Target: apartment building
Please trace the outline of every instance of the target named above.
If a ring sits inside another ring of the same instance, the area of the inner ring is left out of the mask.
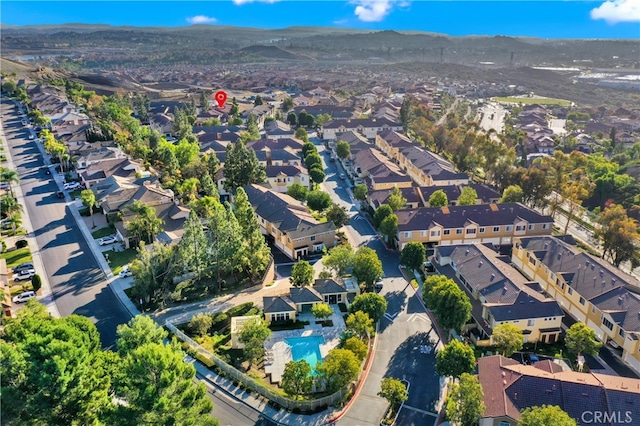
[[[640,373],[640,281],[616,268],[600,258],[581,252],[574,246],[572,238],[558,238],[549,236],[515,238],[512,256],[512,262],[526,277],[539,283],[548,294],[556,300],[569,315],[593,329],[598,339],[613,348],[629,366]]]
[[[398,227],[397,242],[400,250],[409,242],[418,241],[430,246],[476,243],[491,243],[495,245],[511,245],[515,236],[551,235],[554,220],[549,216],[540,214],[519,203],[504,203],[483,205],[461,206],[429,207],[410,210],[403,210],[396,212],[398,219]]]

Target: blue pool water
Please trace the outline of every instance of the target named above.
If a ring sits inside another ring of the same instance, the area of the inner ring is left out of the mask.
[[[292,359],[295,361],[302,359],[306,360],[310,365],[315,374],[316,363],[322,360],[320,349],[320,344],[324,344],[324,340],[323,336],[308,336],[306,337],[289,338],[285,339],[285,343],[291,347],[292,351]]]

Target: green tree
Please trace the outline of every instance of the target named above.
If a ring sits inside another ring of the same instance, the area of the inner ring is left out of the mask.
[[[407,203],[407,199],[402,195],[402,191],[397,187],[394,187],[389,196],[387,202],[393,211],[401,210]]]
[[[347,269],[353,266],[354,260],[354,252],[352,247],[346,243],[332,248],[329,251],[323,258],[323,265],[328,268],[334,270],[337,276],[340,277],[344,275]]]
[[[631,260],[637,256],[638,250],[636,246],[636,241],[640,240],[637,222],[628,217],[626,210],[622,206],[615,204],[610,204],[598,217],[596,222],[601,226],[596,229],[595,235],[603,241],[603,251],[602,258],[609,256],[613,264],[617,267],[624,261]]]
[[[254,209],[250,203],[246,194],[243,188],[238,188],[235,198],[235,215],[242,231],[243,252],[241,257],[243,270],[253,279],[257,279],[265,270],[269,262],[271,254],[269,248],[261,231]]]
[[[298,118],[296,113],[292,111],[293,112],[289,112],[287,115],[286,121],[292,126],[294,126],[298,124]]]
[[[216,185],[208,171],[204,173],[204,174],[200,180],[201,188],[202,186],[202,191],[205,196],[214,196],[219,198],[219,194]]]
[[[93,210],[96,205],[96,198],[95,193],[90,189],[81,191],[81,200],[83,205],[89,209],[89,212],[92,219],[92,224],[93,222],[92,228],[95,228],[95,221],[93,218]]]
[[[577,322],[568,329],[565,336],[565,345],[569,351],[579,356],[583,353],[590,355],[597,355],[602,345],[596,338],[595,331],[582,323]]]
[[[346,160],[350,155],[350,146],[348,142],[342,141],[338,141],[335,148],[337,156],[343,160]]]
[[[471,304],[468,297],[457,285],[453,280],[448,279],[438,283],[426,293],[425,301],[429,309],[433,311],[437,321],[443,329],[447,330],[452,329],[459,331],[471,317]]]
[[[303,143],[301,150],[302,157],[303,159],[307,157],[310,153],[313,153],[318,154],[318,153],[317,149],[313,143],[307,141]]]
[[[360,364],[353,352],[345,349],[334,349],[329,352],[324,360],[317,365],[316,369],[325,383],[326,387],[329,392],[334,392],[356,379],[360,368]]]
[[[309,142],[308,134],[306,129],[301,127],[302,128],[299,128],[295,131],[294,136],[295,138],[303,141],[304,142]]]
[[[510,357],[515,352],[520,350],[523,345],[523,331],[518,327],[509,323],[502,323],[494,328],[491,338],[492,342],[504,357]]]
[[[224,187],[227,191],[235,191],[236,188],[250,184],[263,183],[266,179],[265,167],[259,163],[254,150],[247,149],[244,143],[240,140],[233,144],[229,144],[226,149],[226,158],[223,171],[225,180]]]
[[[395,241],[395,237],[397,236],[398,230],[398,218],[396,214],[391,214],[383,219],[379,226],[380,233],[385,236],[386,241],[392,245],[394,245]]]
[[[322,183],[325,179],[326,175],[321,165],[315,164],[309,169],[309,175],[311,179],[314,183],[318,184]]]
[[[348,223],[349,223],[350,219],[346,210],[346,208],[337,204],[333,203],[326,213],[326,217],[329,221],[333,222],[336,227],[339,228]]]
[[[259,106],[264,104],[264,102],[263,98],[259,95],[258,94],[255,98],[254,102],[254,106]]]
[[[260,138],[259,125],[258,127],[257,117],[254,113],[250,113],[247,117],[246,123],[249,140],[255,140]]]
[[[304,161],[306,168],[310,170],[316,166],[322,170],[322,160],[320,156],[317,152],[318,151],[311,151],[313,152],[308,152],[306,156],[304,157]]]
[[[521,418],[518,423],[518,426],[576,426],[577,422],[558,406],[546,405],[539,406],[527,407],[521,411]]]
[[[208,111],[210,107],[209,100],[209,92],[205,90],[201,92],[200,93],[200,105],[203,112],[204,112]]]
[[[324,113],[325,114],[319,114],[316,118],[316,125],[318,126],[322,126],[326,123],[332,120],[332,116],[328,114]]]
[[[366,356],[368,351],[367,346],[362,340],[357,337],[350,337],[346,339],[346,340],[342,348],[350,351],[354,353],[359,361],[363,361]]]
[[[239,107],[237,101],[235,97],[233,97],[232,100],[232,104],[229,112],[230,116],[237,116],[239,113]]]
[[[315,275],[315,271],[313,267],[310,263],[305,260],[301,260],[293,265],[290,278],[292,285],[299,287],[304,286],[308,286],[312,284]]]
[[[415,241],[406,244],[402,250],[400,256],[400,264],[412,270],[419,270],[426,261],[426,250],[423,243]]]
[[[315,190],[308,192],[307,197],[307,205],[310,209],[318,211],[322,211],[326,209],[332,204],[331,196],[327,193],[319,190]]]
[[[324,303],[318,303],[313,305],[312,310],[312,314],[317,318],[321,320],[323,320],[329,317],[333,314],[333,310],[332,309],[328,304]]]
[[[355,297],[349,308],[352,313],[359,311],[366,313],[375,323],[383,316],[387,309],[387,302],[385,298],[376,293],[364,293]]]
[[[476,366],[476,360],[473,349],[456,339],[453,339],[441,350],[436,355],[436,370],[440,376],[450,376],[456,378],[460,377],[464,373],[472,374]]]
[[[139,305],[143,308],[163,300],[169,293],[173,286],[173,278],[176,273],[175,250],[173,246],[167,246],[158,242],[156,242],[149,247],[139,251],[138,257],[130,264],[130,268],[133,274],[134,279],[132,291],[132,299],[136,302],[141,301]]]
[[[466,186],[462,188],[461,193],[458,199],[459,205],[475,205],[477,202],[478,196],[476,191],[472,187]]]
[[[35,292],[39,291],[42,286],[42,280],[40,275],[39,274],[35,274],[32,278],[31,280],[31,284],[33,289]]]
[[[313,385],[313,379],[311,367],[306,360],[302,359],[297,361],[291,361],[286,364],[284,370],[281,383],[282,387],[286,393],[294,398],[308,394],[312,391]]]
[[[377,395],[387,400],[391,406],[397,408],[401,404],[408,399],[408,391],[406,385],[398,379],[387,377],[382,380],[381,385],[381,389]]]
[[[223,284],[223,278],[232,274],[236,274],[241,271],[246,262],[243,237],[243,231],[230,205],[226,202],[224,206],[218,204],[214,213],[207,222],[209,229],[206,233],[209,247],[207,251],[209,258],[208,262],[210,266],[209,272],[215,272],[215,280],[218,282],[218,290],[221,291]]]
[[[205,336],[208,332],[212,325],[213,321],[211,314],[200,312],[193,316],[189,322],[188,327],[191,332],[198,336]]]
[[[151,318],[143,315],[137,315],[127,323],[118,325],[117,330],[118,337],[117,342],[118,352],[124,356],[132,352],[137,348],[147,344],[162,344],[169,334]]]
[[[485,410],[485,406],[483,401],[484,393],[477,377],[467,373],[463,373],[460,377],[459,382],[451,385],[449,394],[446,404],[446,412],[447,416],[451,421],[464,426],[470,426],[477,425]]]
[[[111,382],[106,370],[99,335],[95,327],[88,318],[75,315],[57,319],[50,316],[43,305],[34,300],[29,302],[17,314],[15,318],[3,318],[5,328],[0,345],[0,387],[2,398],[2,423],[9,425],[32,424],[102,424],[106,414],[112,408],[110,393]]]
[[[391,207],[387,204],[381,204],[376,210],[373,217],[373,223],[376,228],[379,228],[380,225],[383,220],[390,215],[394,213]]]
[[[271,331],[265,321],[259,317],[245,321],[241,326],[239,334],[239,339],[244,345],[243,353],[248,362],[252,364],[264,355],[264,342],[269,338]]]
[[[288,187],[286,194],[290,196],[296,199],[296,200],[304,202],[306,200],[308,192],[309,192],[308,188],[297,182]]]
[[[364,184],[360,184],[356,186],[355,187],[353,191],[354,195],[354,198],[360,201],[365,201],[368,193],[368,187]]]
[[[524,192],[519,185],[510,185],[503,191],[503,195],[500,201],[502,203],[522,202],[524,199]]]
[[[432,207],[442,207],[447,206],[449,202],[446,193],[442,190],[436,190],[430,197],[428,201],[429,206]]]
[[[383,273],[382,263],[374,250],[368,247],[360,247],[355,254],[353,261],[354,268],[353,269],[353,274],[355,275],[359,282],[364,282],[369,289],[373,288],[374,283],[382,277]]]
[[[293,98],[287,97],[282,101],[281,108],[283,112],[287,112],[291,110],[293,107],[294,103],[292,99]]]
[[[154,424],[192,424],[217,426],[218,422],[209,415],[213,407],[203,383],[195,383],[195,367],[183,361],[184,354],[171,346],[155,343],[149,343],[139,347],[128,353],[121,366],[122,372],[121,384],[117,387],[121,392],[117,395],[129,404],[119,407],[118,416],[120,423],[127,425]]]
[[[162,230],[163,220],[157,217],[155,209],[139,200],[134,200],[132,204],[128,207],[128,211],[133,214],[133,218],[130,220],[125,222],[125,226],[127,233],[135,237],[139,240],[149,243],[153,242],[154,236]]]
[[[362,311],[355,311],[348,316],[345,322],[347,327],[347,330],[351,332],[362,339],[369,339],[372,334],[374,330],[373,321],[368,314]]]

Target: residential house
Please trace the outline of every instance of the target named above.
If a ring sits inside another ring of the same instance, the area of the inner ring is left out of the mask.
[[[158,204],[152,205],[156,212],[156,216],[162,220],[162,231],[158,234],[153,236],[154,239],[165,244],[170,244],[179,242],[184,232],[184,223],[190,214],[190,209],[175,202],[169,202],[162,204]],[[136,217],[130,212],[126,211],[121,221],[115,222],[116,235],[121,242],[122,240],[126,248],[138,247],[139,242],[137,237],[129,234],[127,230],[127,224]]]
[[[378,133],[388,130],[402,131],[402,125],[397,122],[390,121],[386,119],[366,118],[361,119],[333,120],[322,125],[321,129],[322,139],[335,142],[337,133],[343,133],[349,131],[354,131],[360,133],[368,139],[374,139]]]
[[[447,197],[449,205],[459,205],[459,199],[462,189],[466,186],[470,187],[476,191],[478,197],[477,198],[476,204],[485,204],[496,203],[501,199],[501,195],[495,190],[487,186],[480,184],[470,184],[468,185],[455,185],[437,186],[419,187],[418,190],[423,202],[422,206],[427,207],[431,207],[429,204],[429,200],[433,193],[439,190],[443,191]]]
[[[295,131],[291,129],[291,126],[287,123],[278,120],[274,120],[265,123],[264,128],[268,138],[274,139],[287,138],[294,138]]]
[[[173,117],[164,113],[159,114],[155,114],[151,116],[149,124],[152,129],[158,131],[158,132],[167,136],[173,136]]]
[[[370,191],[376,190],[391,189],[394,187],[403,188],[411,187],[413,183],[410,177],[406,174],[395,164],[391,161],[380,151],[372,147],[358,151],[355,155],[353,162],[353,172],[354,176],[365,180],[368,186]],[[349,172],[349,164],[345,167]]]
[[[538,407],[543,405],[556,406],[564,411],[580,425],[594,424],[605,425],[637,424],[640,414],[640,380],[610,375],[566,371],[552,361],[539,361],[531,365],[523,365],[512,359],[497,355],[478,358],[478,378],[483,390],[484,413],[479,423],[480,426],[516,426],[521,418],[521,411],[530,407]]]
[[[111,147],[106,147],[84,152],[77,157],[76,161],[78,170],[86,169],[90,165],[98,163],[102,161],[127,158],[126,156],[119,147],[113,146]]]
[[[303,111],[316,117],[322,114],[327,114],[331,116],[333,120],[343,120],[356,118],[358,114],[358,110],[356,108],[348,106],[320,105],[302,105],[294,107],[294,112],[298,114]]]
[[[353,160],[358,152],[364,149],[372,148],[373,144],[365,137],[361,134],[357,132],[352,131],[336,134],[336,141],[328,141],[328,147],[334,150],[335,146],[338,141],[343,141],[348,143],[350,147],[350,159]]]
[[[319,303],[333,304],[344,303],[348,306],[348,291],[346,287],[332,279],[317,279],[312,286],[294,287],[290,288],[288,295],[263,297],[263,307],[266,322],[269,323],[276,321],[291,320],[295,320],[297,313],[311,312],[312,307]]]
[[[258,127],[263,128],[265,121],[267,117],[274,117],[276,110],[275,106],[266,103],[248,109],[241,113],[241,117],[246,123],[246,121],[250,114],[254,114],[256,116]]]
[[[403,197],[407,200],[403,208],[415,209],[423,206],[422,200],[419,192],[419,188],[415,187],[405,187],[403,188],[399,188]],[[388,204],[388,199],[394,189],[384,189],[382,190],[373,190],[367,194],[367,203],[375,210],[383,204]]]
[[[285,194],[278,193],[257,185],[249,185],[244,187],[249,200],[256,212],[262,233],[272,239],[276,247],[290,258],[296,260],[314,253],[319,253],[326,247],[332,247],[335,243],[335,225],[330,221],[321,223],[312,216],[309,209],[304,204]]]
[[[519,203],[496,204],[463,206],[427,207],[396,212],[398,219],[398,246],[401,250],[407,242],[419,241],[430,247],[442,245],[477,243],[491,243],[495,245],[511,245],[514,237],[521,236],[550,235],[552,231],[553,219],[549,216],[540,214]]]
[[[126,158],[115,158],[94,163],[87,166],[80,174],[83,186],[89,188],[99,182],[113,175],[130,178],[133,181],[136,177],[137,173],[141,172],[142,166],[138,163]]]
[[[266,186],[272,190],[281,193],[286,193],[289,187],[295,183],[302,185],[308,189],[310,186],[310,179],[306,169],[300,166],[288,165],[269,165],[265,167],[267,179]]]
[[[550,236],[514,238],[512,262],[526,277],[539,283],[550,296],[556,299],[562,308],[572,317],[593,329],[598,339],[613,348],[629,366],[640,373],[640,281],[616,268],[600,258],[578,250],[571,239],[561,239]]]
[[[127,208],[132,205],[134,201],[140,201],[147,205],[153,206],[175,202],[175,196],[172,190],[162,188],[157,180],[144,180],[140,183],[118,184],[100,192],[96,197],[100,206],[105,214],[110,214],[118,212],[126,212]],[[100,189],[101,182],[96,189]],[[113,175],[110,179],[116,179]]]
[[[564,313],[554,298],[545,297],[539,284],[528,280],[511,265],[509,256],[500,255],[491,244],[462,244],[464,245],[438,246],[435,251],[434,261],[439,267],[439,271],[456,282],[468,295],[472,305],[472,314],[475,324],[464,328],[476,345],[490,345],[493,328],[501,324],[510,323],[522,330],[525,343],[554,343],[559,339]]]

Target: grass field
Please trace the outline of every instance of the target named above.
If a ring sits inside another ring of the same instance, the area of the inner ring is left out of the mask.
[[[495,97],[491,100],[498,102],[511,103],[530,104],[551,105],[570,106],[571,102],[566,100],[551,98],[545,98],[513,97]]]
[[[25,248],[18,249],[11,251],[0,253],[0,258],[5,259],[7,264],[7,268],[10,269],[17,265],[21,263],[27,262],[31,262],[32,258],[29,247],[23,247]]]
[[[124,265],[128,264],[134,260],[137,255],[137,250],[132,248],[121,251],[107,251],[102,254],[108,254],[108,262],[112,270],[112,273],[115,275],[119,274],[122,269]]]
[[[92,236],[94,239],[98,239],[104,237],[109,236],[115,233],[115,227],[111,226],[101,228],[93,232],[92,231]]]

